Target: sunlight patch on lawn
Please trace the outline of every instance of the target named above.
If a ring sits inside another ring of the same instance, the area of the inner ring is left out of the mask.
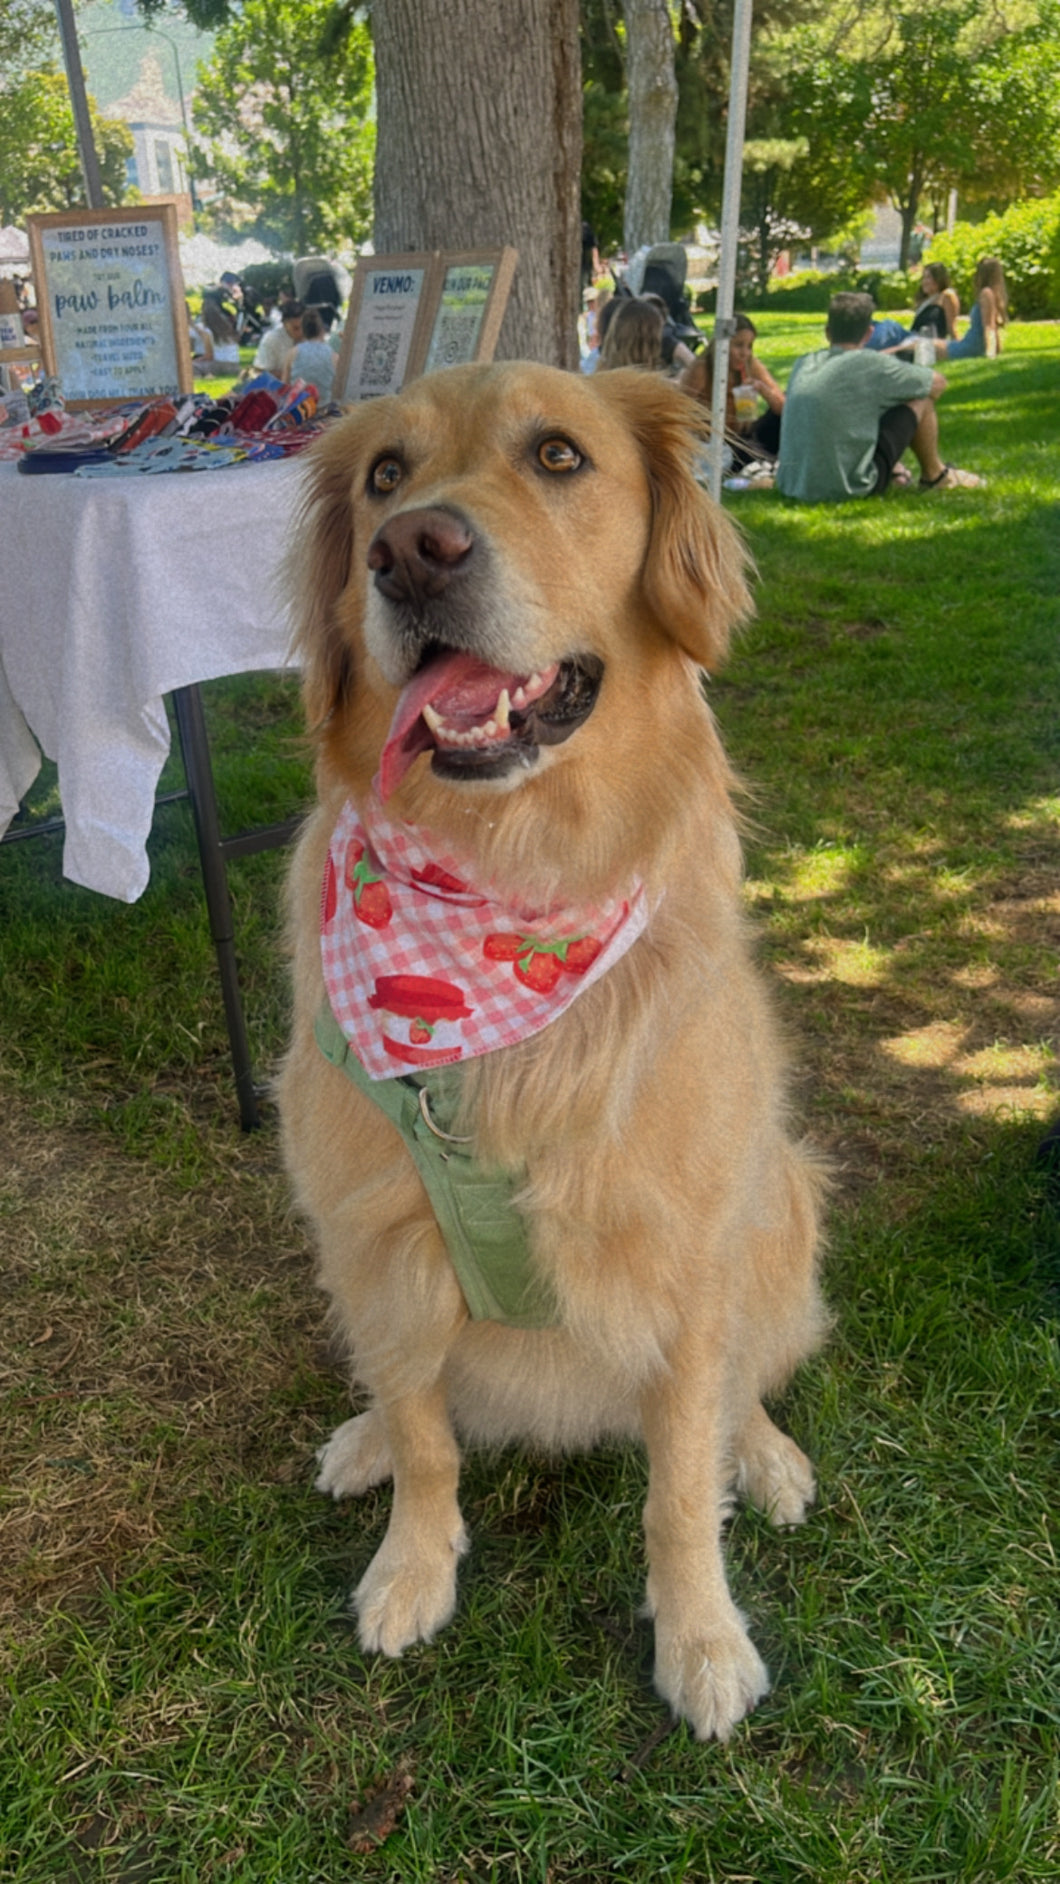
[[[860,847],[829,845],[807,850],[790,850],[785,858],[785,879],[782,892],[786,901],[804,902],[836,894],[846,889],[863,859]],[[747,886],[762,895],[769,888],[763,883]]]
[[[1051,1117],[1056,1105],[1056,1095],[1045,1088],[1001,1087],[984,1085],[959,1092],[955,1095],[955,1103],[961,1112],[969,1116],[996,1118],[1003,1115],[1013,1120],[1028,1116],[1043,1121]]]
[[[938,1021],[880,1042],[881,1051],[904,1065],[919,1068],[950,1068],[955,1061],[968,1034],[968,1028],[960,1023],[947,1021]]]
[[[820,979],[836,981],[849,986],[862,987],[880,987],[886,982],[890,965],[891,952],[873,945],[866,939],[855,940],[824,935],[810,938],[805,945],[807,954],[817,959],[821,970]]]
[[[995,1081],[999,1079],[1036,1080],[1048,1067],[1053,1057],[1045,1043],[1015,1044],[1003,1041],[996,1041],[989,1046],[957,1059],[955,1065],[961,1072],[978,1081]]]
[[[909,1069],[945,1071],[959,1084],[952,1098],[959,1110],[971,1116],[1022,1115],[1045,1118],[1053,1111],[1056,1099],[1045,1082],[1055,1060],[1048,1043],[1016,1044],[999,1040],[988,1046],[964,1050],[972,1029],[955,1021],[938,1021],[879,1042],[882,1053]]]
[[[1055,838],[1060,819],[1060,796],[1049,796],[1030,801],[1019,809],[1009,812],[1004,819],[1005,827],[1016,832],[1040,829],[1050,837]]]

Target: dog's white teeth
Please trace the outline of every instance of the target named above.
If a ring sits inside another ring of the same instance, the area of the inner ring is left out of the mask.
[[[448,722],[430,702],[425,703],[422,709],[422,716],[428,729],[438,744],[451,747],[482,746],[508,733],[510,725],[510,697],[507,689],[502,689],[492,715],[484,722],[470,726],[458,727]]]
[[[511,697],[511,704],[518,708],[524,707],[527,703],[527,696],[525,688],[520,685],[515,690]]]
[[[544,685],[542,676],[535,672],[529,678],[528,685],[528,689],[535,693],[540,692]]]

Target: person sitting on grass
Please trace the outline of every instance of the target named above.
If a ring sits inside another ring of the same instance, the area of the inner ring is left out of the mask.
[[[202,293],[201,322],[211,335],[213,352],[209,356],[215,368],[238,370],[240,362],[238,332],[231,317],[223,305],[222,292],[219,288],[207,288]]]
[[[775,486],[785,495],[803,502],[829,502],[883,494],[892,482],[908,482],[898,462],[910,447],[921,467],[919,489],[939,492],[983,486],[983,478],[945,463],[940,456],[936,404],[947,383],[938,371],[868,350],[874,308],[869,294],[845,292],[831,298],[826,329],[828,348],[800,357],[793,366],[787,389]]]
[[[303,308],[301,302],[289,297],[282,305],[282,317],[279,325],[266,329],[258,345],[253,362],[254,370],[267,372],[277,379],[282,378],[284,366],[292,350],[302,338]]]
[[[1001,262],[996,257],[983,257],[977,266],[974,284],[976,297],[971,310],[969,330],[962,338],[940,342],[939,355],[948,360],[969,357],[996,357],[1002,350],[1004,329],[1008,313],[1007,291]]]
[[[950,283],[949,272],[942,263],[926,263],[923,268],[921,280],[922,299],[915,311],[912,326],[912,332],[933,332],[937,339],[957,338],[956,320],[960,313],[960,300]]]
[[[871,335],[867,344],[872,351],[903,351],[911,356],[914,339],[921,334],[932,336],[937,342],[957,338],[956,319],[960,312],[959,299],[950,285],[948,272],[942,264],[926,264],[923,270],[921,281],[921,299],[914,313],[909,331],[896,320],[874,318]]]
[[[336,364],[336,356],[325,339],[323,322],[317,309],[306,308],[301,323],[302,338],[288,355],[283,367],[281,377],[288,384],[300,379],[314,386],[317,393],[318,405],[322,406],[330,402]]]
[[[610,370],[625,366],[639,367],[651,371],[665,371],[663,355],[664,318],[658,307],[642,298],[627,297],[620,300],[600,347],[598,371]]]
[[[601,351],[610,325],[618,311],[626,303],[612,295],[608,295],[599,306],[596,325],[595,344],[581,361],[580,370],[583,374],[590,375],[598,369],[601,359]]]
[[[753,350],[758,329],[747,315],[735,316],[734,329],[729,346],[729,363],[724,414],[725,433],[731,449],[733,466],[738,471],[754,460],[773,461],[779,448],[785,393]],[[695,357],[680,376],[680,386],[708,409],[712,410],[715,346],[712,338],[705,351]],[[734,390],[737,386],[749,388],[756,398],[765,402],[766,410],[759,415],[755,405],[750,416],[737,413]]]

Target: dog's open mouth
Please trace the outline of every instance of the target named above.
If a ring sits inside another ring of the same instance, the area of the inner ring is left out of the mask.
[[[541,746],[563,742],[587,719],[596,704],[604,669],[597,656],[578,655],[525,675],[494,669],[469,654],[448,650],[434,653],[407,684],[399,700],[380,762],[379,787],[383,800],[389,797],[420,753],[432,750],[432,769],[445,779],[498,779],[516,766],[532,766]]]

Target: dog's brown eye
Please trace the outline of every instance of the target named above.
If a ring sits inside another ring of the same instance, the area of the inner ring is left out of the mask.
[[[403,475],[403,468],[399,460],[393,457],[383,457],[373,466],[369,480],[370,488],[376,493],[387,494],[395,490]]]
[[[556,437],[544,440],[538,447],[538,461],[547,471],[557,473],[569,473],[577,470],[582,465],[582,456],[573,445],[563,438]]]

